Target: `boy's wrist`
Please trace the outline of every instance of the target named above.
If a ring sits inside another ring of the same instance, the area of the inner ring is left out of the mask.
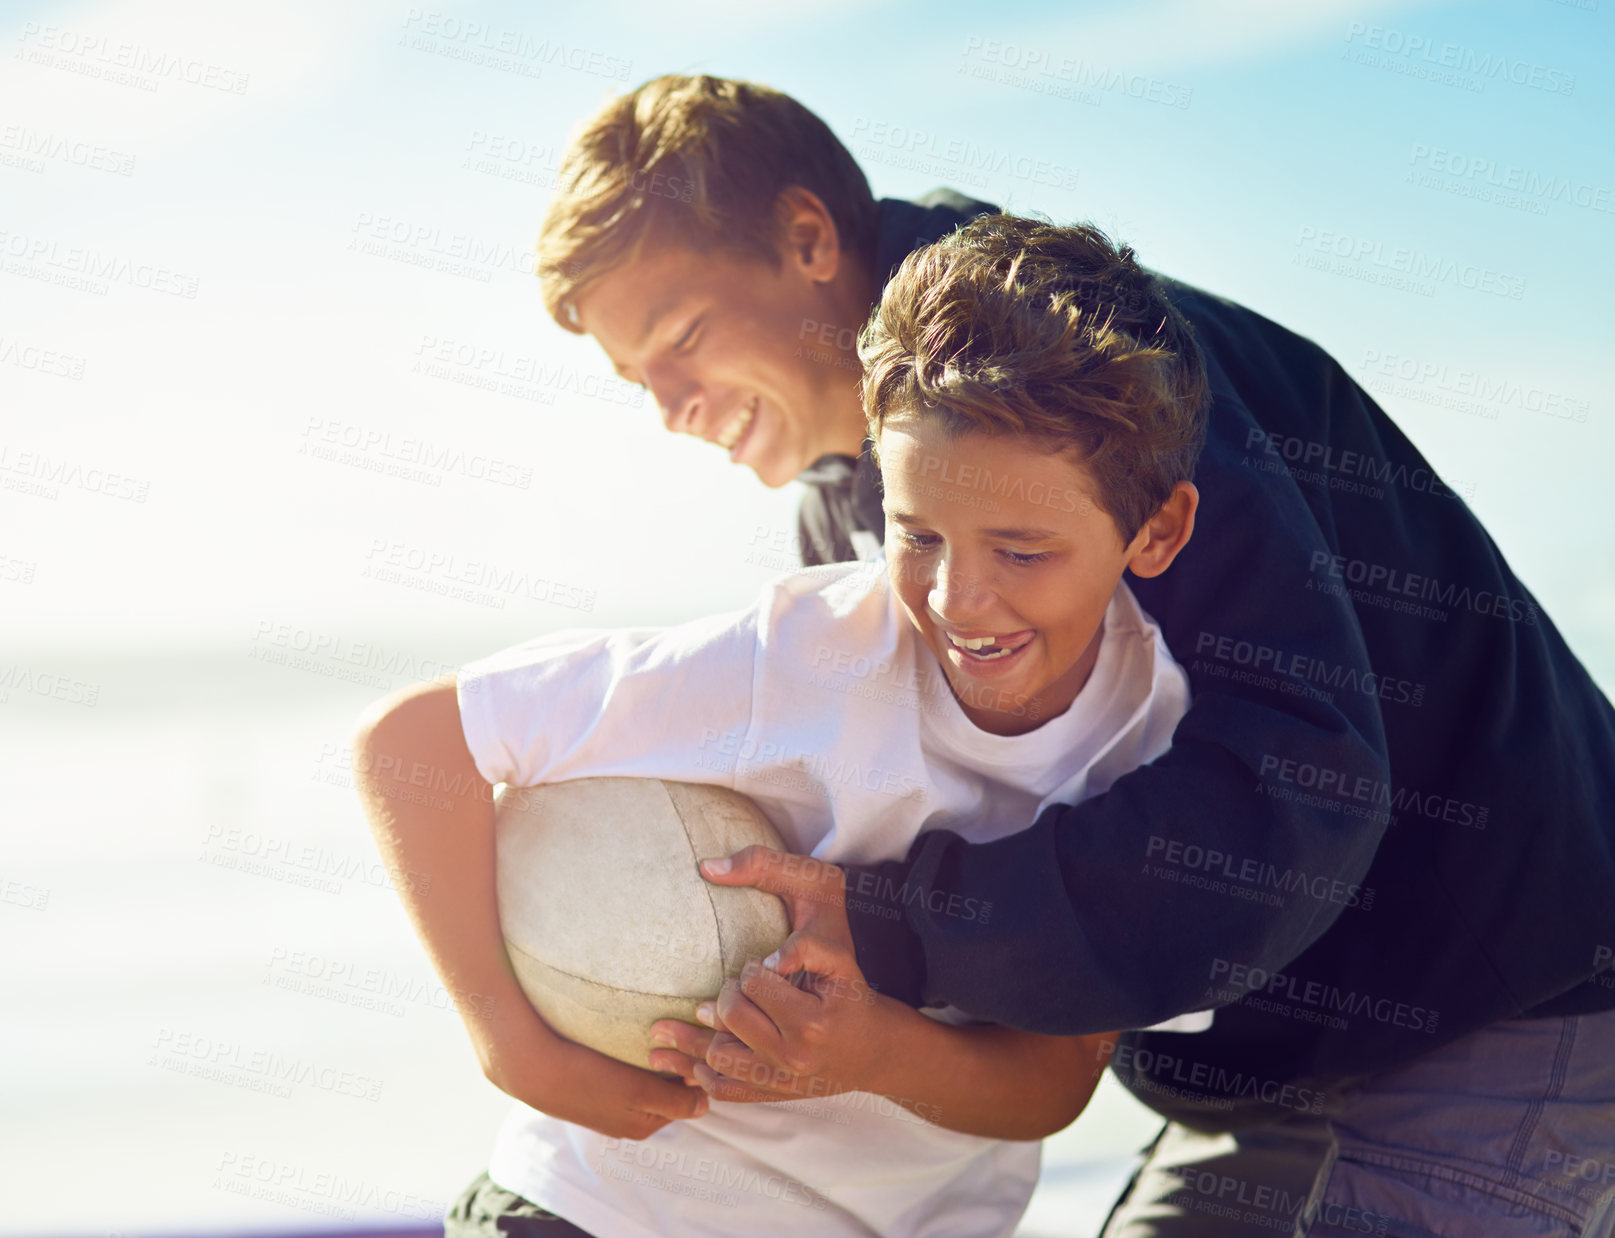
[[[924,1031],[914,1020],[929,1021],[916,1010],[902,1002],[882,994],[874,994],[873,1019],[866,1042],[872,1050],[862,1068],[851,1072],[856,1077],[843,1081],[848,1089],[894,1098],[911,1090],[906,1087],[909,1042],[917,1031]]]

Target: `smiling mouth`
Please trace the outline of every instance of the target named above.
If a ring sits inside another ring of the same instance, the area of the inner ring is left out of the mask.
[[[760,402],[759,397],[753,397],[725,426],[713,440],[719,447],[731,452],[753,422]]]
[[[959,637],[944,630],[943,634],[950,646],[972,661],[986,662],[1010,656],[1026,646],[1033,638],[1034,633],[1026,632],[1003,636],[989,636],[973,638]]]

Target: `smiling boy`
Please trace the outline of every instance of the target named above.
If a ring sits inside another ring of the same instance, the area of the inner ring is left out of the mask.
[[[360,742],[365,770],[437,765],[469,752],[483,788],[613,775],[719,782],[753,798],[794,851],[832,865],[898,858],[922,830],[949,827],[986,842],[1022,828],[1046,803],[1084,800],[1163,751],[1188,703],[1186,679],[1121,578],[1161,575],[1191,537],[1197,497],[1189,478],[1204,429],[1205,380],[1193,338],[1146,273],[1096,231],[992,216],[910,261],[894,281],[875,333],[889,345],[872,366],[871,427],[878,443],[892,529],[890,562],[814,568],[778,580],[750,610],[667,629],[555,633],[468,665],[453,687],[406,691],[379,708]],[[564,1065],[525,1089],[498,1137],[487,1177],[473,1186],[449,1232],[540,1208],[599,1238],[673,1234],[990,1238],[1011,1233],[1038,1178],[1037,1140],[1069,1124],[1091,1094],[1109,1042],[1099,1037],[1052,1037],[974,1022],[950,1007],[925,1012],[869,991],[842,949],[835,1070],[803,1084],[827,1103],[817,1112],[717,1098],[628,1146],[601,1093],[631,1111],[638,1073],[536,1029],[529,1053]],[[419,932],[436,958],[493,902],[492,873],[467,865],[414,904]],[[744,973],[749,990],[771,1007],[824,998],[753,964]],[[492,819],[474,794],[455,831],[468,856],[485,856]],[[703,1181],[786,1185],[732,1190],[721,1203],[687,1190],[667,1166],[710,1166]],[[400,813],[431,814],[388,797],[371,781],[365,801],[380,833]],[[922,290],[936,285],[959,297],[943,322],[920,322]],[[683,1072],[680,1046],[696,1028],[658,1025],[667,1045],[651,1064]],[[507,1011],[521,996],[504,976],[482,990]],[[947,370],[953,382],[941,403],[928,394],[928,367]],[[909,690],[867,695],[872,675]],[[448,710],[458,710],[459,742],[447,742]],[[986,499],[964,479],[987,478]],[[488,1206],[489,1189],[516,1197]]]
[[[824,454],[857,455],[865,432],[857,395],[857,369],[803,363],[803,339],[815,339],[825,324],[840,324],[849,342],[879,291],[865,265],[842,260],[839,247],[811,246],[803,265],[779,268],[772,279],[758,279],[757,262],[729,253],[698,250],[671,242],[653,246],[630,264],[605,272],[566,308],[567,321],[598,339],[620,376],[651,391],[669,431],[694,435],[717,445],[769,486],[783,486]],[[787,192],[784,208],[801,216],[798,231],[817,227],[819,236],[827,235],[825,210],[811,193]]]
[[[856,340],[887,278],[911,248],[935,239],[991,205],[942,189],[915,202],[875,202],[861,168],[821,119],[788,96],[758,85],[703,76],[666,76],[614,100],[573,139],[563,174],[567,186],[553,201],[541,229],[537,259],[546,305],[559,326],[595,338],[620,377],[646,387],[667,430],[709,441],[772,487],[807,481],[799,532],[800,551],[808,565],[872,556],[880,550],[881,511],[877,469],[857,466],[865,436]],[[686,201],[636,189],[658,173],[679,177],[696,190]]]
[[[1190,332],[1146,277],[1131,272],[1131,251],[1115,252],[1097,232],[999,216],[978,218],[935,246],[911,256],[889,283],[864,340],[866,414],[885,489],[886,543],[894,590],[909,620],[947,674],[950,686],[970,720],[993,735],[1019,735],[1062,713],[1085,684],[1099,653],[1104,613],[1126,568],[1145,578],[1160,575],[1191,536],[1199,494],[1190,482],[1203,431],[1206,382]],[[1106,275],[1114,265],[1132,276]]]

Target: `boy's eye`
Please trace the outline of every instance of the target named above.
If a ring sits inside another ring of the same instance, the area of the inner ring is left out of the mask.
[[[674,344],[673,349],[674,353],[682,353],[688,351],[693,346],[701,325],[701,320],[697,318],[686,330]]]
[[[917,551],[932,550],[941,540],[937,535],[917,533],[902,529],[897,529],[895,535],[897,541],[908,548]],[[1010,551],[1006,549],[1000,552],[1012,563],[1018,565],[1029,565],[1044,561],[1052,557],[1052,551],[1030,553]]]
[[[928,549],[934,546],[939,539],[934,535],[917,534],[900,528],[897,532],[897,539],[902,543],[912,549],[919,550]]]

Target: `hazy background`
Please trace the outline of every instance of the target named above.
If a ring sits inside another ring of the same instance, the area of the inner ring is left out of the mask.
[[[607,98],[664,71],[699,71],[769,82],[821,114],[863,162],[878,196],[912,196],[941,184],[1061,221],[1092,219],[1134,245],[1147,264],[1240,301],[1319,341],[1367,386],[1461,493],[1606,689],[1615,679],[1615,529],[1604,499],[1615,437],[1610,360],[1615,243],[1611,0],[1503,0],[1467,4],[1185,0],[1011,6],[594,2],[587,5],[311,3],[0,4],[0,982],[0,1230],[14,1234],[208,1232],[431,1217],[483,1166],[505,1100],[485,1083],[378,867],[344,767],[352,716],[383,691],[561,625],[662,622],[744,605],[789,559],[795,488],[770,493],[706,444],[670,437],[592,347],[548,323],[527,257],[569,132]],[[1058,1144],[1026,1234],[1086,1233],[1150,1120],[1110,1090]]]

